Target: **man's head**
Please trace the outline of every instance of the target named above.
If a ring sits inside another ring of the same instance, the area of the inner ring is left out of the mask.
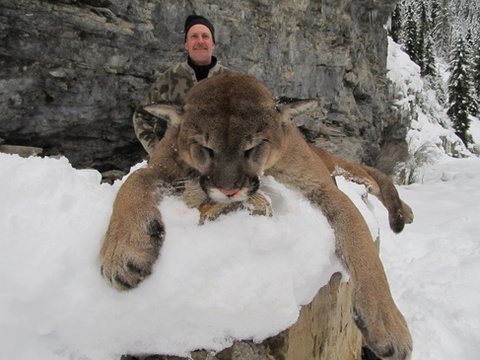
[[[203,16],[195,15],[189,15],[185,22],[185,42],[184,47],[188,52],[191,60],[198,65],[207,65],[211,63],[212,52],[215,48],[214,28],[210,21]]]

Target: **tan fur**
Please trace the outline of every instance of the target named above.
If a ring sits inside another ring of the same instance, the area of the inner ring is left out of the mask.
[[[362,216],[348,197],[335,186],[327,166],[304,140],[294,124],[290,121],[290,117],[311,107],[311,103],[304,102],[277,107],[270,92],[256,79],[243,75],[227,75],[209,78],[196,85],[188,95],[183,110],[161,105],[150,105],[147,110],[157,115],[170,116],[171,123],[165,136],[157,146],[147,168],[138,170],[128,178],[118,193],[110,223],[101,252],[102,273],[117,289],[132,289],[151,272],[152,265],[159,253],[165,231],[156,205],[171,188],[188,179],[197,181],[208,196],[215,202],[230,203],[247,200],[257,192],[259,175],[271,175],[278,181],[296,188],[321,209],[334,230],[338,255],[348,269],[353,287],[354,317],[369,347],[381,358],[398,360],[409,358],[413,344],[406,322],[392,299],[387,279],[369,230]]]
[[[412,223],[413,219],[413,211],[408,205],[401,200],[393,182],[386,174],[375,168],[363,165],[348,162],[337,157],[325,150],[310,144],[312,150],[317,154],[326,166],[332,176],[341,176],[348,180],[365,186],[370,193],[379,199],[389,212],[389,221],[391,229],[397,233],[401,232],[406,224]]]

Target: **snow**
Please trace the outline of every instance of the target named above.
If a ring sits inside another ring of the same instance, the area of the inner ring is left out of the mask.
[[[398,169],[406,173],[405,179],[398,179],[407,183],[422,181],[423,167],[445,158],[456,157],[470,157],[471,153],[455,133],[452,122],[449,118],[445,107],[440,104],[435,93],[420,75],[420,67],[412,62],[407,54],[401,50],[401,46],[389,38],[389,53],[387,61],[387,75],[394,85],[392,90],[397,98],[396,107],[411,117],[411,125],[406,137],[410,153],[413,157],[404,164],[399,164]],[[479,132],[480,123],[478,118],[471,117],[471,127],[469,132],[474,140],[480,139]],[[441,78],[448,79],[445,66],[440,61],[438,69]]]
[[[0,358],[27,360],[118,360],[121,354],[164,353],[183,355],[196,348],[218,350],[236,339],[252,339],[257,341],[283,330],[296,320],[301,305],[308,303],[334,271],[343,271],[334,254],[334,241],[331,229],[321,214],[299,194],[267,177],[264,188],[273,202],[275,213],[273,218],[252,217],[240,212],[221,217],[217,221],[198,226],[198,213],[172,196],[159,206],[164,214],[168,236],[152,275],[133,291],[119,292],[109,287],[99,274],[98,253],[108,224],[113,201],[122,181],[109,185],[100,183],[100,174],[92,170],[75,170],[66,159],[29,158],[0,154],[0,246],[2,250],[0,265]],[[416,220],[397,236],[389,230],[386,209],[370,195],[366,204],[361,198],[366,189],[338,178],[339,187],[349,195],[365,216],[374,236],[381,234],[381,255],[394,296],[410,327],[414,341],[413,360],[478,360],[480,336],[480,240],[480,159],[472,156],[457,160],[444,154],[445,139],[456,141],[441,108],[427,96],[408,138],[411,152],[429,146],[435,149],[433,159],[414,167],[416,183],[397,187],[402,199],[413,208]],[[403,87],[405,106],[417,106],[409,96],[418,96],[423,87],[413,65],[395,44],[390,43],[389,77]],[[480,140],[480,127],[477,119],[473,119],[472,136]]]
[[[190,209],[178,198],[170,197],[160,204],[167,231],[167,237],[152,275],[133,291],[122,293],[112,290],[100,276],[98,254],[109,219],[114,198],[122,182],[111,185],[100,184],[100,174],[95,171],[73,169],[66,159],[21,158],[17,156],[0,154],[0,195],[2,202],[0,222],[2,257],[0,277],[3,286],[0,296],[1,340],[0,357],[55,359],[117,359],[122,353],[166,353],[182,355],[199,348],[220,350],[236,339],[261,340],[279,332],[295,322],[301,305],[309,303],[320,287],[328,282],[332,272],[344,270],[335,255],[333,232],[319,211],[301,196],[269,178],[264,179],[263,190],[270,194],[276,215],[271,218],[250,216],[243,211],[198,226],[199,214],[196,209]]]
[[[478,283],[480,272],[480,206],[479,201],[480,159],[476,158],[446,160],[430,168],[424,174],[423,183],[400,187],[399,191],[403,200],[411,206],[415,213],[415,221],[400,234],[396,235],[385,231],[382,236],[381,249],[381,256],[387,270],[391,287],[398,305],[403,312],[409,324],[415,344],[413,359],[478,359],[480,354],[478,347],[480,339],[480,287]]]

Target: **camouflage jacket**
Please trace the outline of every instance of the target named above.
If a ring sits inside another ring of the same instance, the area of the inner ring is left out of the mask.
[[[187,60],[170,68],[163,73],[159,77],[150,89],[146,97],[144,98],[136,109],[133,116],[133,123],[136,135],[148,153],[151,154],[155,146],[163,135],[166,128],[166,122],[154,117],[143,110],[143,106],[149,104],[157,102],[162,102],[181,103],[185,95],[197,82],[196,76],[194,70],[189,66]],[[222,74],[233,73],[233,71],[217,63],[209,72],[208,77]]]

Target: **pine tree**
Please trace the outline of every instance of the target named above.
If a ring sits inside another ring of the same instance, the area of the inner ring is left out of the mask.
[[[436,28],[438,23],[438,19],[440,16],[441,9],[440,5],[439,0],[432,0],[431,3],[431,13],[432,29],[434,29]]]
[[[471,70],[472,74],[473,90],[474,95],[473,96],[473,101],[471,105],[470,110],[471,114],[478,117],[480,116],[480,49],[477,45],[476,50],[474,47],[473,53]]]
[[[472,143],[468,133],[470,126],[470,120],[469,116],[471,112],[471,105],[474,101],[472,94],[472,88],[473,86],[470,75],[471,67],[469,61],[469,54],[464,40],[460,38],[453,53],[450,69],[451,73],[448,86],[449,90],[449,108],[447,113],[453,121],[456,134],[460,137],[465,144]]]
[[[424,55],[422,73],[423,76],[436,76],[436,72],[435,57],[433,42],[431,35],[428,35],[425,40]]]
[[[473,64],[473,82],[476,93],[477,103],[480,103],[480,41],[478,41],[474,57]],[[479,108],[477,108],[477,112],[475,115],[479,116],[480,114]]]
[[[418,61],[417,64],[421,67],[422,75],[425,66],[424,62],[425,52],[424,54],[425,46],[425,37],[428,36],[428,28],[429,26],[427,17],[426,8],[425,4],[422,2],[419,7],[420,15],[419,19],[416,21],[420,24],[418,25],[417,40],[417,44],[416,48]]]
[[[471,54],[474,47],[474,41],[471,28],[467,30],[466,41],[466,45],[467,45],[470,52]]]
[[[402,14],[401,5],[402,4],[398,3],[395,8],[392,14],[391,19],[391,25],[390,29],[389,34],[396,43],[401,43],[401,39],[402,19]]]
[[[450,51],[452,30],[452,17],[451,13],[450,0],[433,0],[432,3],[432,19],[434,19],[434,25],[432,28],[433,33],[431,38],[435,39],[435,45],[438,54],[446,58],[447,58]]]
[[[419,42],[418,41],[418,35],[417,22],[415,17],[414,4],[409,4],[407,10],[406,14],[405,35],[405,51],[410,57],[414,62],[420,65],[421,61],[420,52],[418,46]]]
[[[419,56],[421,57],[421,61],[419,65],[421,66],[421,74],[424,76],[435,76],[436,71],[433,41],[431,34],[431,17],[429,11],[426,4],[422,2],[421,6],[420,25],[420,30],[418,35],[419,41],[418,48],[419,46]]]

